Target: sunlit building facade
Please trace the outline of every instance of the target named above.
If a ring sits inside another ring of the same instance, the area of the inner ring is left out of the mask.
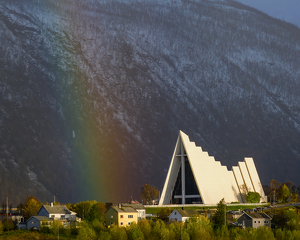
[[[201,147],[196,146],[194,142],[190,142],[189,138],[184,132],[180,131],[171,162],[166,179],[159,203],[159,205],[168,204],[192,204],[196,203],[211,204],[215,204],[224,198],[225,202],[229,203],[234,202],[243,202],[243,195],[249,191],[258,192],[261,197],[261,201],[267,201],[254,163],[253,158],[245,158],[244,162],[239,162],[237,166],[233,167],[231,171],[228,171],[227,167],[221,165],[220,161],[215,161],[214,156],[209,156],[207,152],[203,151]]]

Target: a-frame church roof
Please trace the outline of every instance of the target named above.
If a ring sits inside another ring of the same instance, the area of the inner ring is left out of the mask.
[[[215,161],[214,157],[210,156],[193,142],[191,142],[186,134],[180,131],[171,162],[159,204],[159,205],[171,203],[173,199],[181,199],[181,203],[185,203],[190,199],[201,199],[202,203],[207,204],[215,204],[224,198],[227,203],[234,202],[243,202],[241,195],[243,190],[240,186],[245,185],[249,191],[255,191],[259,192],[263,200],[265,198],[263,190],[252,158],[245,158],[245,162],[240,162],[238,167],[233,167],[233,171],[228,171],[226,166],[222,166],[219,161]],[[188,191],[188,184],[192,184],[190,179],[195,182],[197,189],[194,189],[192,193]]]

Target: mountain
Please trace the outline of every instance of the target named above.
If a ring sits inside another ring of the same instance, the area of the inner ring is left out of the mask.
[[[275,18],[277,18],[293,24],[299,27],[300,27],[300,17],[299,13],[300,9],[300,2],[297,0],[284,0],[286,1],[278,0],[237,0],[237,2],[253,7]]]
[[[34,195],[44,202],[50,202],[55,195],[57,200],[64,203],[92,199],[105,202],[127,201],[131,198],[138,199],[141,186],[146,183],[156,186],[160,191],[163,186],[179,131],[184,131],[190,138],[229,169],[245,157],[253,157],[263,185],[273,179],[282,182],[290,180],[299,185],[298,170],[300,166],[300,90],[300,30],[295,26],[233,1],[196,0],[192,1],[117,0],[113,1],[97,0],[40,0],[31,1],[3,0],[0,4],[0,88],[0,193],[4,200],[7,195],[15,203],[22,202],[27,194]]]

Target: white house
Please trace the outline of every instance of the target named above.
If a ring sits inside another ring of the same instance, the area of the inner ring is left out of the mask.
[[[185,209],[187,210],[179,209],[175,209],[169,216],[169,222],[178,221],[184,222],[190,218],[190,217],[195,216],[200,214],[195,210],[193,209]]]
[[[51,205],[43,205],[38,212],[38,216],[44,216],[50,218],[54,220],[58,220],[77,221],[75,220],[80,221],[80,219],[76,217],[76,213],[72,211],[69,210],[66,205],[53,205],[51,202]]]
[[[53,203],[50,204],[52,205],[43,205],[38,212],[38,216],[32,216],[25,222],[19,223],[18,228],[21,229],[35,229],[39,230],[41,225],[41,224],[45,226],[49,226],[52,224],[53,220],[57,220],[61,221],[62,225],[66,226],[70,225],[71,222],[76,221],[81,221],[81,219],[77,217],[75,212],[69,210],[66,205],[53,205]]]

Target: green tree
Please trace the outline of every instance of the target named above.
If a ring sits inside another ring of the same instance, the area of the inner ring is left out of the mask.
[[[287,219],[288,219],[286,223],[286,228],[292,231],[295,230],[300,230],[300,216],[294,211],[289,211],[291,212],[287,212]]]
[[[53,221],[50,227],[50,232],[55,235],[58,235],[63,233],[63,226],[61,222],[57,220]]]
[[[81,222],[83,223],[80,225],[79,233],[77,237],[78,240],[95,240],[97,239],[97,235],[93,228],[89,226],[90,225],[85,222]]]
[[[71,207],[69,209],[76,212],[78,217],[82,218],[80,219],[85,219],[87,217],[90,210],[92,206],[93,205],[97,203],[96,201],[85,201],[87,202],[82,202],[71,205],[66,205]]]
[[[249,203],[258,203],[260,202],[260,198],[261,198],[260,194],[256,192],[249,191],[247,195],[246,196],[246,201]]]
[[[287,202],[290,195],[290,191],[288,187],[284,184],[283,184],[281,188],[280,194],[281,200],[282,198],[282,202],[286,203]]]
[[[271,240],[275,239],[274,236],[273,232],[272,231],[269,227],[258,227],[260,228],[256,229],[255,233],[256,237],[255,239],[264,240]]]
[[[224,198],[217,204],[217,210],[214,216],[213,217],[213,221],[214,223],[217,227],[226,226],[226,217],[227,207]]]
[[[110,229],[111,239],[114,240],[125,240],[129,239],[127,237],[126,229],[124,227],[120,227],[113,225]]]
[[[166,224],[165,223],[165,222],[159,219],[160,220],[157,220],[154,227],[153,228],[151,236],[154,238],[152,239],[169,239],[169,231]]]
[[[111,240],[112,237],[110,233],[106,231],[102,231],[99,233],[99,236],[98,240]]]
[[[274,215],[272,219],[272,223],[274,223],[278,228],[285,229],[287,228],[291,230],[297,230],[297,227],[299,223],[299,217],[298,217],[296,212],[292,211],[288,212],[284,209],[280,209],[280,210],[276,212],[278,213]],[[289,226],[288,224],[289,222]]]
[[[151,226],[151,222],[150,222],[146,219],[140,219],[142,220],[138,221],[139,228],[140,228],[144,235],[145,239],[151,239],[151,234],[152,230]]]
[[[212,237],[214,234],[211,222],[210,221],[207,217],[203,216],[198,216],[200,217],[192,217],[186,225],[186,230],[189,235],[190,238],[193,239],[198,240],[207,239],[212,239]]]
[[[90,209],[87,215],[86,220],[90,222],[94,221],[95,220],[104,220],[102,219],[101,218],[101,214],[100,216],[99,210],[96,204],[93,204]]]
[[[244,202],[248,201],[246,199],[247,193],[252,189],[245,184],[241,184],[243,185],[240,185],[241,195],[243,202]]]
[[[128,238],[129,240],[133,240],[144,239],[144,235],[142,231],[139,227],[139,225],[134,222],[132,223],[131,223],[130,227],[127,228],[127,232]]]
[[[97,202],[99,203],[96,203],[96,205],[98,209],[98,211],[100,215],[104,220],[105,218],[105,212],[107,209],[105,204],[101,202]]]
[[[142,188],[141,187],[140,199],[145,203],[143,204],[149,203],[147,204],[152,204],[152,201],[158,198],[159,192],[155,187],[148,184],[144,184]]]
[[[172,211],[171,209],[167,207],[163,207],[158,213],[158,216],[161,220],[166,221],[168,220],[168,218]]]
[[[3,222],[3,230],[5,231],[9,231],[14,229],[14,224],[12,220],[10,219],[5,219]]]

